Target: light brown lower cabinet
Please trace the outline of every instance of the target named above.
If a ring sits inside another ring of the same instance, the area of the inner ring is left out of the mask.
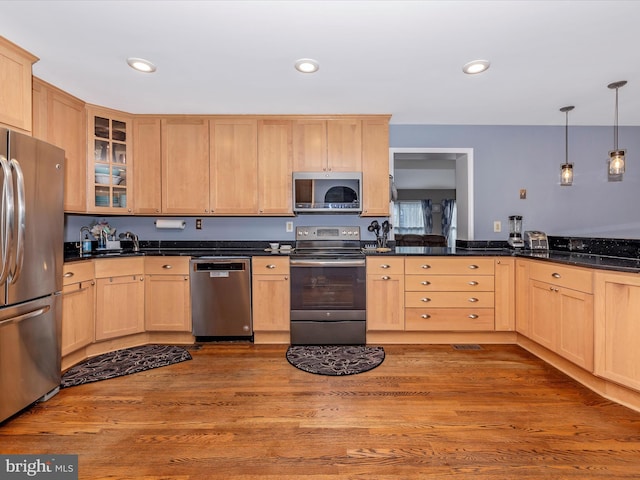
[[[62,301],[63,305],[61,351],[62,357],[94,342],[94,310],[96,283],[94,277],[94,264],[90,261],[85,262],[66,263],[63,268],[63,288]]]
[[[128,335],[143,332],[145,325],[144,312],[145,308],[144,261],[143,257],[131,257],[129,258],[107,259],[95,259],[96,291],[96,303],[95,336],[96,341],[104,340]]]
[[[599,272],[595,273],[595,316],[596,320],[595,331],[595,374],[617,383],[640,391],[640,349],[637,344],[640,337],[640,276],[636,273]]]
[[[152,256],[154,257],[145,257],[145,331],[172,331],[191,332],[190,286],[189,277],[189,265],[190,257]]]
[[[290,289],[289,256],[283,257],[265,256],[265,257],[252,257],[252,304],[253,328],[257,343],[261,343],[259,336],[264,333],[270,334],[278,333],[282,339],[288,338],[290,327]]]
[[[374,257],[367,257],[366,275],[367,299],[366,309],[367,313],[367,331],[401,331],[405,330],[404,297],[405,284],[404,275],[404,257]]]
[[[528,336],[532,340],[589,371],[593,371],[594,363],[594,319],[593,272],[587,269],[541,262],[531,264],[529,268],[529,321]]]

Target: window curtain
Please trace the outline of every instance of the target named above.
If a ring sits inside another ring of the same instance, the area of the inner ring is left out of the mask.
[[[442,219],[441,223],[442,227],[442,233],[447,240],[448,247],[455,247],[457,228],[456,226],[457,222],[457,214],[456,201],[453,199],[444,199],[441,201],[442,211]]]
[[[424,234],[431,234],[433,231],[432,203],[432,199],[425,199],[421,201],[423,217],[424,229]]]
[[[399,201],[394,204],[394,219],[395,223],[394,228],[395,232],[399,234],[424,234],[425,227],[422,203],[421,201]]]

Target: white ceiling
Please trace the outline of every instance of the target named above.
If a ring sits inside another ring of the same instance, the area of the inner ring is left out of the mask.
[[[387,1],[268,1],[147,1],[55,1],[2,0],[0,34],[41,58],[34,66],[35,75],[86,101],[134,113],[242,114],[367,113],[390,113],[394,124],[564,125],[565,115],[558,110],[565,105],[577,106],[569,116],[570,125],[609,125],[613,124],[615,93],[606,86],[613,81],[628,80],[629,84],[620,90],[620,125],[640,125],[640,69],[638,65],[640,38],[640,1],[557,0]],[[127,67],[126,57],[144,57],[159,66],[156,74],[141,74]],[[482,75],[470,76],[461,73],[462,65],[477,58],[491,60],[491,68]],[[292,64],[302,56],[319,60],[320,71],[313,75],[296,73]]]

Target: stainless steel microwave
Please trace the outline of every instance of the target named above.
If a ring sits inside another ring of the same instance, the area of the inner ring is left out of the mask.
[[[293,211],[297,213],[362,213],[362,174],[358,172],[293,172]]]

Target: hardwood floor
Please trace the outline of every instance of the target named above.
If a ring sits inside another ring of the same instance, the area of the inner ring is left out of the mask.
[[[286,346],[257,346],[246,344],[207,344],[191,351],[194,360],[129,376],[65,389],[49,401],[35,406],[0,426],[0,453],[79,454],[79,479],[368,479],[582,479],[636,479],[640,471],[640,414],[605,400],[517,346],[483,346],[481,350],[454,350],[451,345],[425,346],[385,346],[386,358],[381,366],[367,373],[345,377],[316,376],[291,367],[285,358]]]

